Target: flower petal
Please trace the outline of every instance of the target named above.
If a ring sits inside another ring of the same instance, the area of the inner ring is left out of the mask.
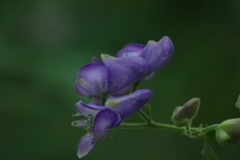
[[[97,139],[92,136],[94,135],[89,135],[87,134],[83,136],[79,142],[77,152],[78,157],[81,158],[89,153],[95,145],[97,140]]]
[[[117,57],[121,57],[128,56],[126,57],[135,56],[140,56],[140,55],[142,52],[144,48],[144,46],[139,44],[133,43],[129,43],[131,44],[128,44],[121,49],[117,54]]]
[[[83,96],[90,97],[100,97],[105,93],[103,92],[107,89],[108,81],[108,73],[103,63],[91,63],[84,66],[79,70],[76,81],[75,88],[77,92],[78,93]]]
[[[145,59],[147,61],[149,68],[149,72],[147,73],[150,73],[162,67],[169,61],[174,49],[173,43],[171,41],[169,37],[165,36],[159,42],[149,41],[145,47],[141,55],[141,57]]]
[[[96,116],[94,120],[93,127],[93,133],[96,139],[97,138],[103,138],[107,135],[108,131],[108,128],[114,128],[118,126],[121,122],[121,119],[119,115],[108,109],[107,109],[100,111]]]
[[[145,77],[140,81],[144,83],[146,82],[146,81],[150,79],[154,76],[155,72],[152,72],[151,74]]]
[[[112,83],[109,83],[108,88],[106,92],[106,94],[109,94],[118,91],[118,90],[123,88],[134,83],[134,82],[138,81],[143,78],[146,74],[148,67],[145,60],[143,58],[139,57],[126,57],[116,58],[108,55],[102,54],[101,57],[102,55],[103,62],[109,72],[109,78]]]
[[[123,88],[111,94],[111,96],[121,96],[125,94],[132,86],[133,85],[129,85],[129,86]]]
[[[92,101],[90,104],[94,104],[94,105],[101,106],[101,103],[102,101],[101,101],[101,98],[97,98]],[[73,114],[72,116],[76,117],[75,116],[82,116],[83,114],[81,114],[78,112],[76,114]],[[81,108],[81,104],[77,104],[75,106],[78,105],[78,107],[80,107]],[[81,109],[78,109],[78,110],[81,110]],[[89,108],[88,106],[87,108]],[[81,113],[82,111],[80,111]],[[80,103],[80,102],[77,102]],[[79,105],[80,105],[80,106]]]
[[[77,112],[84,116],[89,117],[89,118],[93,117],[101,110],[103,110],[107,108],[108,107],[102,106],[97,106],[93,104],[89,104],[87,105],[85,104],[81,101],[80,101],[75,104],[75,105]]]
[[[96,98],[89,104],[95,104],[93,105],[101,106],[101,102],[102,102],[101,98]]]
[[[152,91],[151,91],[147,89],[140,89],[128,95],[120,97],[109,97],[105,105],[110,109],[121,116],[122,118],[123,119],[129,116],[138,110],[146,104],[150,99],[152,95]]]

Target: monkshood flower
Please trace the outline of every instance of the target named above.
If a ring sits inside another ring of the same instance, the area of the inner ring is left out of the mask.
[[[94,58],[93,57],[93,62],[82,67],[79,71],[77,75],[75,87],[77,92],[78,93],[83,96],[96,98],[99,97],[110,96],[108,95],[119,96],[125,94],[132,84],[136,82],[141,80],[145,81],[153,76],[153,72],[159,69],[165,65],[169,60],[173,52],[173,45],[169,37],[163,37],[159,42],[149,41],[145,47],[139,44],[132,43],[127,45],[117,53],[117,57],[114,57],[104,54],[101,55],[103,63]]]
[[[166,36],[161,39],[161,40],[157,42],[153,41],[148,41],[147,45],[145,46],[139,44],[133,43],[128,44],[117,53],[117,57],[140,57],[144,59],[146,61],[148,70],[146,74],[146,75],[150,75],[153,72],[159,69],[165,65],[170,59],[174,49],[173,44],[170,39],[170,38]]]
[[[98,106],[94,104],[90,103],[91,104],[86,104],[81,101],[77,102],[75,106],[78,113],[89,118],[86,120],[82,120],[73,122],[72,125],[74,126],[83,128],[87,130],[87,134],[82,137],[78,145],[77,155],[80,158],[84,156],[90,152],[96,143],[98,139],[103,138],[107,135],[108,129],[115,128],[121,123],[123,119],[129,116],[144,106],[150,99],[152,95],[152,91],[145,89],[140,89],[128,95],[119,97],[109,97],[106,102],[104,106]]]

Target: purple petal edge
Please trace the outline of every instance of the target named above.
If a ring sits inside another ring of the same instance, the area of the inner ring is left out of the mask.
[[[117,57],[121,57],[128,56],[126,57],[131,56],[140,56],[140,55],[142,52],[144,48],[144,46],[139,44],[133,43],[131,43],[126,45],[117,53]]]
[[[97,139],[92,136],[94,135],[89,135],[87,134],[83,136],[80,140],[78,145],[77,154],[78,157],[81,158],[88,154],[93,148],[95,146]]]
[[[78,113],[82,115],[90,118],[95,116],[100,110],[103,110],[107,108],[108,107],[102,106],[97,106],[93,104],[88,104],[88,105],[84,103],[81,101],[80,101],[76,103],[75,106]]]
[[[161,39],[161,40],[157,42],[151,41],[148,42],[143,51],[141,55],[141,57],[145,59],[147,61],[149,70],[148,73],[149,74],[152,72],[157,70],[164,66],[170,59],[174,50],[174,47],[172,42],[169,37],[166,36]]]
[[[140,89],[128,95],[119,97],[109,97],[105,105],[114,112],[120,115],[122,119],[123,119],[129,116],[144,106],[150,99],[153,93],[150,90],[146,89]]]

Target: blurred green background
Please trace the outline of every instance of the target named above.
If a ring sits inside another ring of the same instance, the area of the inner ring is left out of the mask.
[[[78,118],[70,116],[76,112],[74,105],[77,101],[82,100],[87,103],[89,100],[77,94],[74,89],[75,77],[80,67],[90,62],[93,56],[100,58],[101,53],[109,54],[114,56],[125,44],[132,42],[146,44],[148,40],[158,40],[166,35],[171,38],[175,46],[175,51],[169,63],[163,68],[156,72],[155,76],[141,87],[150,89],[155,93],[150,102],[155,120],[164,123],[171,123],[170,118],[173,109],[194,97],[201,98],[201,108],[192,125],[197,126],[201,123],[210,125],[227,119],[240,117],[240,114],[234,105],[240,92],[240,46],[239,42],[240,32],[240,0],[211,0],[199,0],[195,1],[187,0],[104,0],[99,1],[95,0],[90,1],[84,0],[38,0],[32,1],[28,0],[14,1],[0,1],[0,8],[0,119],[1,127],[0,160],[77,160],[76,151],[79,139],[85,134],[84,130],[72,127],[70,123]],[[82,159],[146,160],[176,160],[200,160],[203,141],[182,136],[178,133],[155,129],[146,129],[126,130],[116,129],[114,135],[98,141],[92,152]],[[240,144],[233,146],[219,146],[215,140],[213,148],[221,160],[240,160],[239,154]],[[143,122],[136,114],[124,120],[126,122]]]

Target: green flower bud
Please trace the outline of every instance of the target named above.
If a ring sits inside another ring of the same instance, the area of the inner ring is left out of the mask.
[[[217,131],[216,134],[216,138],[219,144],[223,145],[232,144],[237,144],[240,140],[240,118],[235,118],[237,119],[230,119],[225,121],[218,125]]]
[[[240,96],[239,94],[238,99],[235,105],[236,107],[236,108],[240,109]]]
[[[182,127],[188,125],[193,119],[197,113],[199,108],[200,103],[200,99],[198,98],[192,98],[192,99],[185,103],[182,107],[180,106],[175,108],[172,115],[171,119],[174,123],[174,125],[178,127]]]

